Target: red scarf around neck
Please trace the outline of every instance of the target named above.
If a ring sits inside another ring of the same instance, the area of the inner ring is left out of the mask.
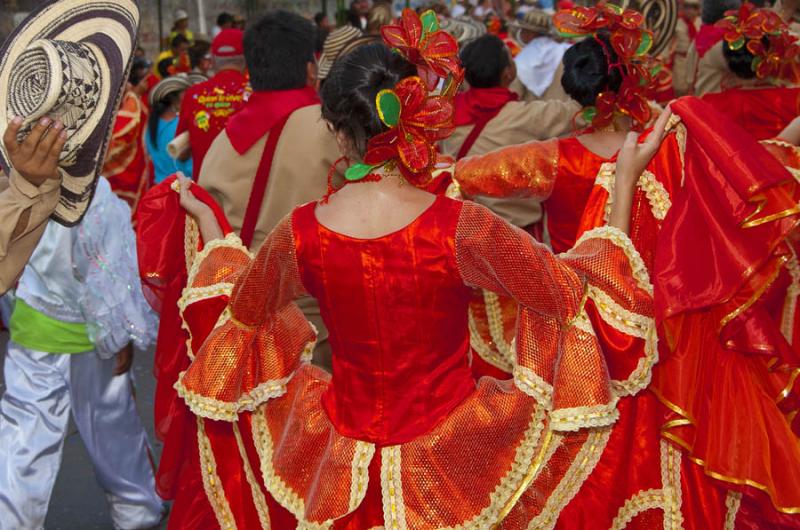
[[[304,87],[299,89],[272,91],[261,91],[253,92],[244,108],[229,119],[226,125],[226,131],[233,147],[240,154],[245,153],[275,125],[298,109],[319,103],[319,98],[315,90],[309,87]]]
[[[455,126],[461,126],[485,122],[496,116],[507,103],[518,99],[518,95],[506,88],[496,87],[498,88],[472,88],[455,96]]]

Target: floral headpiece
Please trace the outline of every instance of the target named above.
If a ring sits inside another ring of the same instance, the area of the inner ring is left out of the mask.
[[[652,112],[647,98],[654,92],[653,85],[659,72],[655,71],[647,55],[653,43],[653,33],[643,27],[644,17],[639,12],[603,2],[591,7],[574,7],[560,11],[554,15],[554,26],[561,35],[568,38],[591,36],[602,46],[610,70],[617,68],[623,78],[618,92],[608,90],[598,95],[594,106],[585,108],[582,112],[583,118],[595,128],[600,128],[611,124],[616,115],[630,116],[634,123],[634,128],[641,129],[651,120]],[[611,53],[604,41],[598,38],[599,31],[607,32],[611,46],[618,59],[612,62]]]
[[[455,128],[453,98],[464,78],[458,55],[458,44],[451,35],[440,29],[438,18],[432,10],[419,15],[411,9],[405,9],[398,25],[384,26],[381,31],[385,43],[417,67],[417,75],[403,79],[392,89],[383,90],[378,93],[375,101],[380,119],[390,129],[370,139],[363,163],[351,166],[345,174],[346,179],[352,181],[364,179],[375,167],[395,163],[405,177],[414,184],[421,184],[428,179],[437,160],[436,143],[452,134]]]
[[[758,79],[774,78],[796,83],[800,82],[800,46],[797,38],[790,34],[788,26],[775,11],[756,7],[747,1],[739,9],[726,12],[724,18],[717,22],[716,26],[724,30],[724,39],[731,50],[738,50],[744,47],[754,56],[752,67]]]

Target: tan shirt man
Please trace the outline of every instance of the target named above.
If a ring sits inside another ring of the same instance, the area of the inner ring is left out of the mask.
[[[47,180],[38,187],[23,179],[17,172],[12,170],[10,177],[0,171],[0,293],[4,293],[13,287],[28,261],[47,225],[49,217],[55,209],[60,196],[60,180],[54,179]]]

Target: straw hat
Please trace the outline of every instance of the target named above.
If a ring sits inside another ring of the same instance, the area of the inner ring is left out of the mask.
[[[189,76],[184,74],[179,74],[165,78],[158,82],[150,92],[148,97],[151,108],[156,103],[172,93],[182,91],[192,86],[193,83]]]
[[[522,19],[514,21],[509,25],[510,35],[512,39],[524,46],[526,43],[522,41],[521,34],[524,30],[541,35],[553,35],[552,15],[541,9],[532,9],[526,13]]]
[[[63,225],[71,226],[79,222],[91,201],[128,74],[140,16],[136,0],[45,0],[14,31],[0,47],[0,135],[4,134],[9,121],[16,116],[24,118],[20,136],[26,136],[41,117],[60,119],[64,124],[68,137],[60,158],[60,167],[63,175],[60,200],[52,218]],[[7,170],[10,166],[5,147],[0,144],[0,165]]]
[[[325,40],[323,46],[323,50],[318,63],[318,77],[321,81],[326,78],[334,62],[343,48],[351,41],[356,39],[362,35],[362,31],[352,26],[348,25],[337,28],[330,33]]]
[[[363,46],[380,42],[383,42],[382,36],[377,35],[364,35],[346,43],[337,56],[337,60],[345,56],[360,47]]]
[[[440,22],[441,29],[452,35],[457,41],[460,46],[470,41],[487,33],[487,27],[468,16],[459,17],[444,19]]]

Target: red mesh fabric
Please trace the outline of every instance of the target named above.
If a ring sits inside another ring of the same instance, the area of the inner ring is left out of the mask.
[[[611,405],[613,401],[608,372],[602,351],[594,335],[571,324],[581,310],[586,282],[596,283],[621,305],[646,315],[652,314],[652,302],[649,295],[637,285],[628,259],[620,247],[605,239],[589,239],[567,254],[557,257],[522,231],[507,224],[484,208],[471,203],[464,203],[457,236],[458,266],[466,283],[515,297],[520,303],[517,343],[517,364],[531,370],[544,383],[553,387],[553,409],[577,409]],[[613,421],[610,410],[575,410],[566,412],[571,428]]]
[[[184,300],[203,295],[203,286],[240,277],[230,298],[231,319],[217,328],[203,341],[203,334],[195,331],[217,322],[222,292],[204,293],[215,296],[189,305],[184,311],[184,319],[193,331],[193,345],[197,350],[196,359],[180,380],[181,392],[196,413],[218,419],[232,419],[239,409],[252,409],[258,402],[280,394],[285,381],[298,366],[304,347],[315,339],[313,330],[293,300],[304,293],[297,270],[290,222],[288,218],[275,228],[263,245],[255,259],[244,272],[241,256],[246,251],[223,246],[213,249],[201,263]]]

